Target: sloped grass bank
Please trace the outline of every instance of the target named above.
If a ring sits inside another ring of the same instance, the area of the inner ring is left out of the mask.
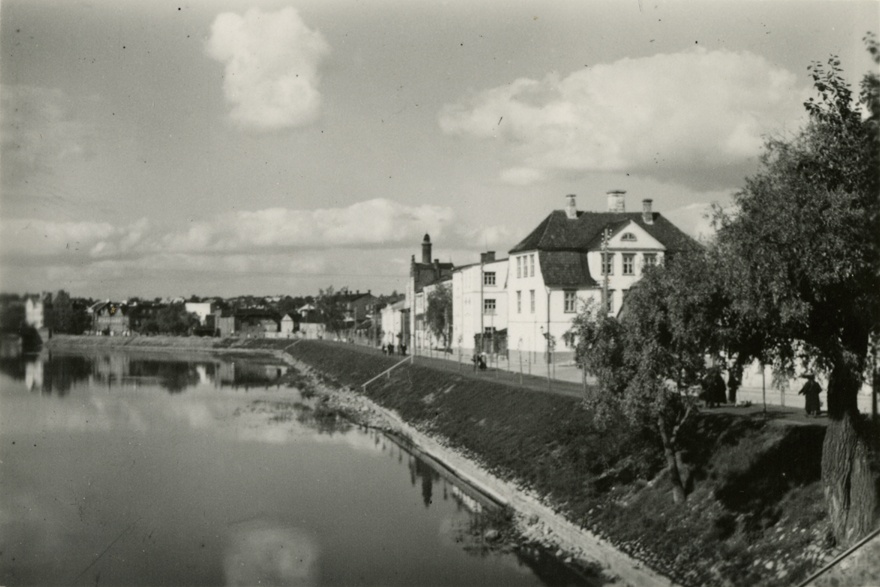
[[[514,481],[533,492],[573,522],[587,528],[681,585],[781,585],[798,583],[835,552],[829,541],[820,484],[820,461],[824,427],[783,425],[762,419],[710,413],[700,417],[689,438],[689,460],[694,470],[694,486],[686,505],[673,504],[658,448],[651,437],[633,435],[624,430],[598,431],[579,399],[527,391],[489,379],[478,379],[419,365],[418,360],[369,385],[365,394],[380,405],[396,411],[405,420],[468,454],[501,479]],[[306,340],[286,351],[325,375],[325,383],[356,388],[400,359],[367,353],[338,344]],[[276,347],[277,341],[253,342],[253,346]]]

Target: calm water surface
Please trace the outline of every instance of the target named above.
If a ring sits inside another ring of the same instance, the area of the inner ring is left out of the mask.
[[[192,356],[112,353],[44,354],[39,357],[0,359],[0,585],[402,585],[585,585],[585,578],[543,554],[486,553],[467,531],[479,505],[418,459],[382,435],[315,416],[314,404],[283,382],[286,366]]]

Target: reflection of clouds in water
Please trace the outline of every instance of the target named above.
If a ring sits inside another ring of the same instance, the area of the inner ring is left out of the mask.
[[[304,442],[315,444],[344,445],[363,453],[380,456],[383,448],[377,438],[381,440],[382,436],[375,432],[366,432],[346,424],[348,430],[331,433],[320,432],[316,426],[307,419],[303,421],[293,416],[274,419],[272,417],[292,411],[295,414],[306,407],[286,403],[278,403],[259,401],[252,403],[247,410],[237,411],[235,416],[238,421],[235,430],[239,440],[277,444]]]
[[[224,568],[227,585],[290,585],[305,586],[318,584],[317,565],[319,550],[316,540],[299,528],[282,527],[265,521],[251,521],[230,527],[229,543],[224,556]]]

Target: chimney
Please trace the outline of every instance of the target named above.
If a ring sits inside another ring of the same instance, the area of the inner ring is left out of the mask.
[[[577,219],[576,194],[570,194],[566,196],[568,200],[565,210],[567,219]]]
[[[621,213],[625,212],[625,198],[626,190],[612,190],[607,192],[607,198],[608,212]]]
[[[429,264],[431,263],[431,252],[432,247],[430,237],[426,232],[422,244],[422,263]]]
[[[488,251],[481,254],[481,263],[490,263],[495,261],[495,251]]]
[[[643,221],[647,224],[653,224],[652,199],[644,199],[642,202],[643,207],[642,212],[642,217]]]

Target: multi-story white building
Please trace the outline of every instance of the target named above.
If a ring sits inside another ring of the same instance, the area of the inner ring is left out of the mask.
[[[566,344],[565,335],[571,328],[572,320],[589,299],[600,306],[604,299],[609,313],[617,314],[629,289],[640,278],[645,267],[661,262],[665,256],[681,251],[696,249],[699,245],[660,214],[652,210],[652,200],[643,200],[643,211],[634,213],[625,212],[625,191],[612,191],[607,194],[608,212],[586,212],[576,210],[576,196],[570,194],[566,210],[554,210],[524,239],[509,251],[508,306],[508,346],[512,362],[521,353],[527,353],[530,360],[571,360],[574,349]]]
[[[452,291],[453,305],[452,328],[452,346],[456,353],[469,357],[475,352],[477,342],[476,334],[484,333],[482,352],[502,351],[499,345],[506,332],[508,320],[508,294],[507,290],[508,270],[508,259],[495,259],[495,251],[481,253],[481,262],[455,268],[452,274]]]
[[[390,303],[380,310],[382,335],[382,344],[387,347],[390,344],[396,347],[402,342],[408,341],[408,319],[409,313],[406,309],[406,300],[403,298],[394,303]]]

